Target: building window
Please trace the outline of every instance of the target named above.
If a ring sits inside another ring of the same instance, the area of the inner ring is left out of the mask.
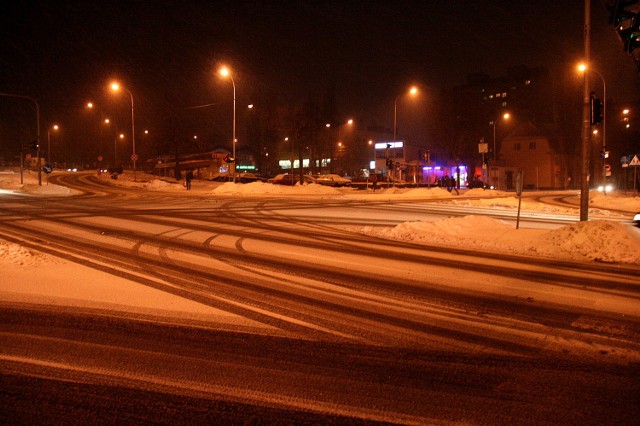
[[[530,85],[531,84],[531,80],[526,80],[525,83],[525,85]]]
[[[495,96],[496,98],[500,98],[501,97],[501,93],[496,93]]]
[[[507,102],[505,101],[502,102],[502,107],[506,107],[507,106]]]
[[[529,149],[531,150],[535,150],[536,148],[536,143],[535,141],[531,141],[529,144]]]
[[[514,151],[520,151],[520,143],[514,143]]]
[[[503,92],[502,95],[503,98],[506,98],[507,96],[507,92]]]

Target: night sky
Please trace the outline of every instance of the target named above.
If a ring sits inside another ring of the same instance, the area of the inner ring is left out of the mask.
[[[151,126],[175,116],[169,110],[181,110],[180,118],[192,111],[194,123],[204,112],[187,108],[212,103],[206,114],[224,116],[231,102],[231,84],[215,75],[220,64],[227,64],[233,69],[239,105],[254,103],[255,92],[269,93],[286,100],[303,101],[309,93],[334,87],[339,116],[357,116],[369,124],[391,125],[394,99],[412,83],[420,83],[426,98],[443,88],[464,84],[468,73],[484,72],[493,77],[505,75],[508,67],[516,65],[545,66],[555,73],[571,78],[570,70],[580,59],[584,51],[582,37],[584,9],[583,0],[363,1],[36,1],[22,0],[3,7],[0,19],[0,91],[32,96],[40,101],[44,122],[79,113],[79,108],[90,98],[109,111],[126,111],[127,100],[117,99],[106,90],[110,78],[118,78],[133,93],[136,103],[136,125]],[[604,0],[592,2],[593,48],[592,57],[607,79],[609,93],[623,101],[637,101],[640,85],[633,63],[608,23]],[[218,127],[220,132],[226,131],[226,123],[206,123]]]

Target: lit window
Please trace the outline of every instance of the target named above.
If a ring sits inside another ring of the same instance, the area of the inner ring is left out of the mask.
[[[507,102],[505,101],[502,102],[502,107],[506,107],[507,106]]]
[[[489,98],[489,99],[493,99],[494,97],[494,95],[490,95]]]
[[[503,98],[506,98],[507,97],[507,93],[505,92],[503,92],[502,95]]]
[[[531,141],[529,144],[529,149],[531,150],[535,150],[536,148],[536,143],[535,141]]]
[[[496,93],[495,97],[498,98],[502,97],[501,96],[501,93]]]
[[[525,83],[525,85],[530,85],[531,84],[531,80],[526,80]]]

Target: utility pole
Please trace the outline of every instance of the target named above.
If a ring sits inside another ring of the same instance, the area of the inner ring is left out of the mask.
[[[588,73],[584,72],[584,79],[583,102],[582,127],[581,162],[581,183],[580,206],[580,221],[588,221],[589,190],[589,168],[590,152],[591,130],[590,107],[590,91]],[[585,64],[590,67],[590,0],[584,0],[584,36]]]

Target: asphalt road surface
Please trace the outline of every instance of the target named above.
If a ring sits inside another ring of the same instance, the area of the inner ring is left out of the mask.
[[[427,203],[370,203],[284,198],[176,196],[109,187],[91,176],[79,174],[60,177],[58,182],[84,190],[83,196],[60,198],[6,196],[0,205],[0,237],[107,274],[208,306],[241,320],[236,322],[175,318],[170,314],[130,312],[100,307],[79,307],[0,301],[0,422],[4,424],[129,424],[133,423],[304,424],[637,424],[640,414],[640,268],[487,254],[380,240],[358,233],[362,226],[388,226],[424,215],[435,208]]]

